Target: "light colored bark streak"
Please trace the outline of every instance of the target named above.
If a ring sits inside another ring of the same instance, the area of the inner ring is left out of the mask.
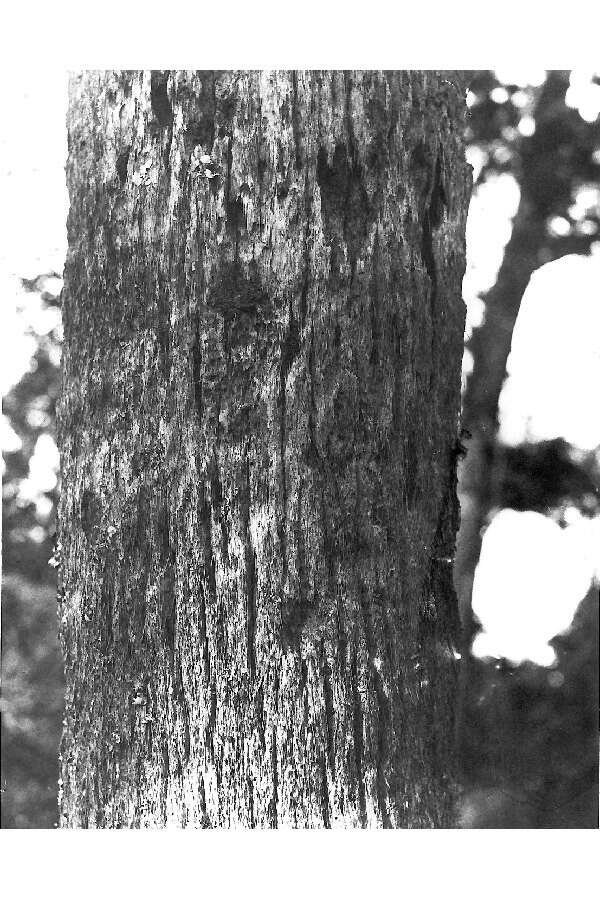
[[[65,598],[60,611],[67,680],[67,709],[62,751],[62,824],[89,827],[416,827],[450,824],[452,807],[455,599],[436,559],[453,548],[454,463],[464,311],[461,295],[468,182],[461,141],[463,98],[454,80],[441,73],[176,73],[161,81],[147,73],[88,73],[71,79],[68,178],[71,202],[64,302],[64,387],[59,418],[63,484],[60,512]],[[445,203],[438,220],[428,225],[438,156]],[[190,170],[194,148],[211,157],[215,179]]]

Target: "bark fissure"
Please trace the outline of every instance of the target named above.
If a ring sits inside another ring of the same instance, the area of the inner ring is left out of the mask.
[[[299,104],[298,91],[298,73],[293,70],[291,74],[292,88],[292,98],[291,111],[295,158],[295,166],[298,171],[302,168],[302,148]]]
[[[201,345],[200,320],[197,320],[196,327],[192,349],[192,366],[193,388],[193,396],[199,425],[201,425],[203,416],[202,375],[202,350]]]
[[[257,611],[256,584],[256,552],[252,542],[250,523],[251,495],[250,468],[249,458],[246,450],[245,469],[246,484],[241,488],[244,494],[242,502],[242,518],[245,564],[246,616],[247,666],[250,679],[254,681],[256,670],[256,651],[255,640]]]
[[[323,692],[325,712],[326,743],[327,745],[327,757],[332,778],[334,778],[336,769],[335,754],[335,725],[336,721],[334,709],[334,703],[332,681],[332,675],[326,655],[325,641],[321,642],[321,652],[323,660]]]
[[[367,828],[366,797],[363,765],[365,752],[363,731],[364,723],[362,701],[358,678],[358,668],[357,651],[355,647],[351,663],[350,675],[352,694],[352,718],[355,772],[354,773],[358,804],[359,823],[362,828]]]
[[[272,725],[271,752],[272,795],[270,802],[271,823],[274,828],[278,827],[279,778],[279,765],[277,726],[278,726],[277,717]],[[274,685],[274,692],[273,703],[276,714],[278,709],[280,681],[276,672],[273,679]]]
[[[375,610],[371,608],[372,601],[367,596],[364,584],[358,575],[359,584],[358,589],[367,654],[371,669],[369,673],[377,703],[377,716],[373,729],[373,742],[376,755],[376,774],[377,796],[383,827],[390,828],[390,820],[387,807],[388,788],[387,783],[388,745],[394,740],[394,734],[390,713],[390,704],[385,692],[385,688],[380,669],[389,667],[389,661],[385,656],[383,648],[376,646],[372,626]],[[376,591],[373,594],[373,599],[380,599]]]

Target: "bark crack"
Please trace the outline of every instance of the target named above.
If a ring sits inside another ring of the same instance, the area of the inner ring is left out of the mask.
[[[365,593],[364,584],[360,582],[358,588],[367,652],[371,668],[371,674],[377,702],[377,722],[373,726],[376,749],[376,784],[377,796],[383,827],[387,829],[391,827],[387,804],[388,794],[386,775],[386,768],[389,757],[388,744],[386,736],[391,725],[390,703],[386,695],[380,668],[385,663],[378,655],[374,640],[371,622],[372,616],[369,600]]]
[[[292,70],[292,108],[291,112],[292,118],[292,128],[294,140],[295,152],[295,166],[298,171],[302,168],[301,137],[299,109],[298,108],[298,75],[296,70]]]
[[[323,661],[323,690],[325,709],[325,728],[326,734],[327,756],[331,772],[333,778],[335,775],[335,719],[331,669],[330,669],[326,654],[325,641],[321,641],[321,650]]]
[[[362,829],[367,827],[366,800],[363,768],[364,762],[364,739],[363,730],[364,722],[362,704],[358,683],[358,668],[357,651],[355,647],[351,664],[351,679],[353,702],[353,733],[354,751],[359,810],[359,818]]]
[[[276,670],[273,683],[274,705],[275,715],[272,730],[271,758],[272,772],[272,795],[270,803],[272,824],[273,829],[278,827],[278,800],[279,784],[278,761],[277,724],[278,720],[279,676]]]
[[[251,496],[250,467],[248,455],[246,450],[245,471],[245,496],[243,502],[245,565],[246,606],[247,667],[250,678],[253,682],[256,672],[256,653],[255,638],[257,609],[256,608],[256,552],[253,546],[250,527],[250,512]]]
[[[436,328],[438,301],[438,274],[433,243],[433,232],[440,226],[444,208],[447,202],[442,180],[441,167],[441,155],[438,153],[432,174],[423,216],[423,221],[421,247],[421,253],[430,282],[431,353],[430,390],[434,387],[436,366],[437,344]]]
[[[322,779],[321,783],[322,801],[322,805],[323,827],[327,829],[331,829],[330,816],[330,806],[329,791],[327,773],[327,759],[325,754],[323,754],[322,759],[321,773]]]

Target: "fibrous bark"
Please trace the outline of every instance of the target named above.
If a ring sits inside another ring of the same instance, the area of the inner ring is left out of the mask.
[[[450,576],[456,524],[455,455],[464,314],[461,291],[469,181],[462,148],[463,99],[459,81],[443,73],[303,72],[124,72],[75,75],[70,86],[68,181],[71,201],[64,301],[63,396],[61,406],[61,626],[68,686],[62,753],[62,823],[71,827],[447,826],[452,816],[454,663],[457,617]]]

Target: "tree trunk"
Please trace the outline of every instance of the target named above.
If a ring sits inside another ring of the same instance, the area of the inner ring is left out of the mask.
[[[454,777],[453,720],[457,610],[450,575],[456,528],[455,456],[463,330],[464,229],[470,185],[462,144],[464,106],[460,80],[446,73],[302,72],[93,72],[73,77],[70,85],[68,181],[71,203],[64,297],[63,393],[61,406],[60,607],[68,691],[62,753],[61,822],[69,827],[368,827],[417,827],[451,825]]]

